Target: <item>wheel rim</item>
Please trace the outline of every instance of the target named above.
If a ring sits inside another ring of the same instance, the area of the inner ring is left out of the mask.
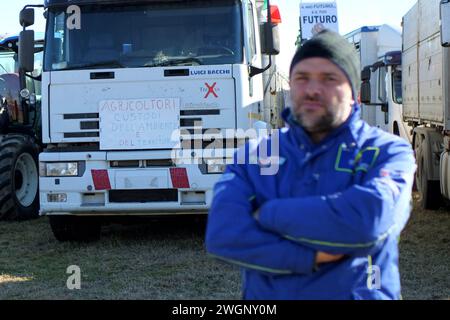
[[[34,160],[32,156],[27,153],[22,153],[18,158],[16,162],[14,173],[14,178],[15,194],[17,199],[22,206],[27,207],[33,203],[37,193],[38,187],[38,177],[36,165]]]

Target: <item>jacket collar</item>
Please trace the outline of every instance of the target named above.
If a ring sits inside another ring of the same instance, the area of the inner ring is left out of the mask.
[[[351,133],[350,134],[351,138],[349,142],[353,142],[358,144],[358,132],[362,124],[361,115],[361,107],[356,103],[352,107],[352,112],[347,120],[339,127],[335,129],[330,133],[321,142],[317,144],[313,143],[309,135],[299,123],[295,120],[293,116],[290,108],[286,108],[282,113],[282,117],[285,122],[289,125],[289,131],[293,134],[294,138],[299,144],[303,144],[308,146],[311,148],[328,143],[333,140],[338,136],[347,132]]]

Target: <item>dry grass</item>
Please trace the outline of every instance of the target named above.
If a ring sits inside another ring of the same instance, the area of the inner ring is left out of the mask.
[[[208,257],[203,246],[205,219],[179,218],[161,220],[126,226],[114,224],[103,228],[101,241],[89,244],[59,243],[54,239],[46,218],[20,223],[0,222],[0,299],[185,299],[240,299],[240,282],[238,269],[225,265]],[[400,263],[404,299],[450,299],[450,245],[450,209],[433,212],[420,210],[416,201],[414,211],[400,242]],[[66,283],[68,276],[66,270],[69,265],[78,265],[81,269],[82,279],[81,290],[67,290]]]
[[[240,295],[239,272],[234,268],[217,262],[206,255],[203,247],[204,227],[204,220],[172,219],[128,226],[114,225],[104,227],[101,241],[89,244],[59,243],[53,237],[46,218],[22,223],[0,223],[0,299],[231,299],[238,299]],[[68,290],[66,284],[69,275],[66,271],[69,265],[78,265],[81,269],[81,290]]]
[[[404,299],[450,300],[450,208],[442,208],[438,211],[429,211],[421,209],[418,200],[418,195],[414,193],[415,203],[415,207],[408,224],[402,235],[400,243],[400,266],[402,281]]]

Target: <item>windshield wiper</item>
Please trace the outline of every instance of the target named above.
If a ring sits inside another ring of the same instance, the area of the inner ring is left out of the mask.
[[[188,63],[196,63],[197,65],[201,65],[203,64],[201,60],[197,58],[193,57],[186,57],[188,58],[173,59],[155,63],[147,63],[143,66],[148,67],[152,67],[167,66],[171,66],[184,65]]]
[[[101,67],[117,67],[124,68],[124,66],[120,61],[116,60],[108,60],[110,61],[105,61],[90,63],[81,64],[69,65],[69,66],[65,68],[59,69],[57,70],[72,70],[87,69]]]

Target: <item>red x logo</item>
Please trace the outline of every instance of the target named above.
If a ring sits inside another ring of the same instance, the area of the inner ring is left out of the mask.
[[[218,96],[215,91],[216,82],[211,86],[207,83],[205,83],[206,87],[207,87],[208,91],[204,98],[206,99],[210,94],[213,94],[217,99],[218,97]]]

